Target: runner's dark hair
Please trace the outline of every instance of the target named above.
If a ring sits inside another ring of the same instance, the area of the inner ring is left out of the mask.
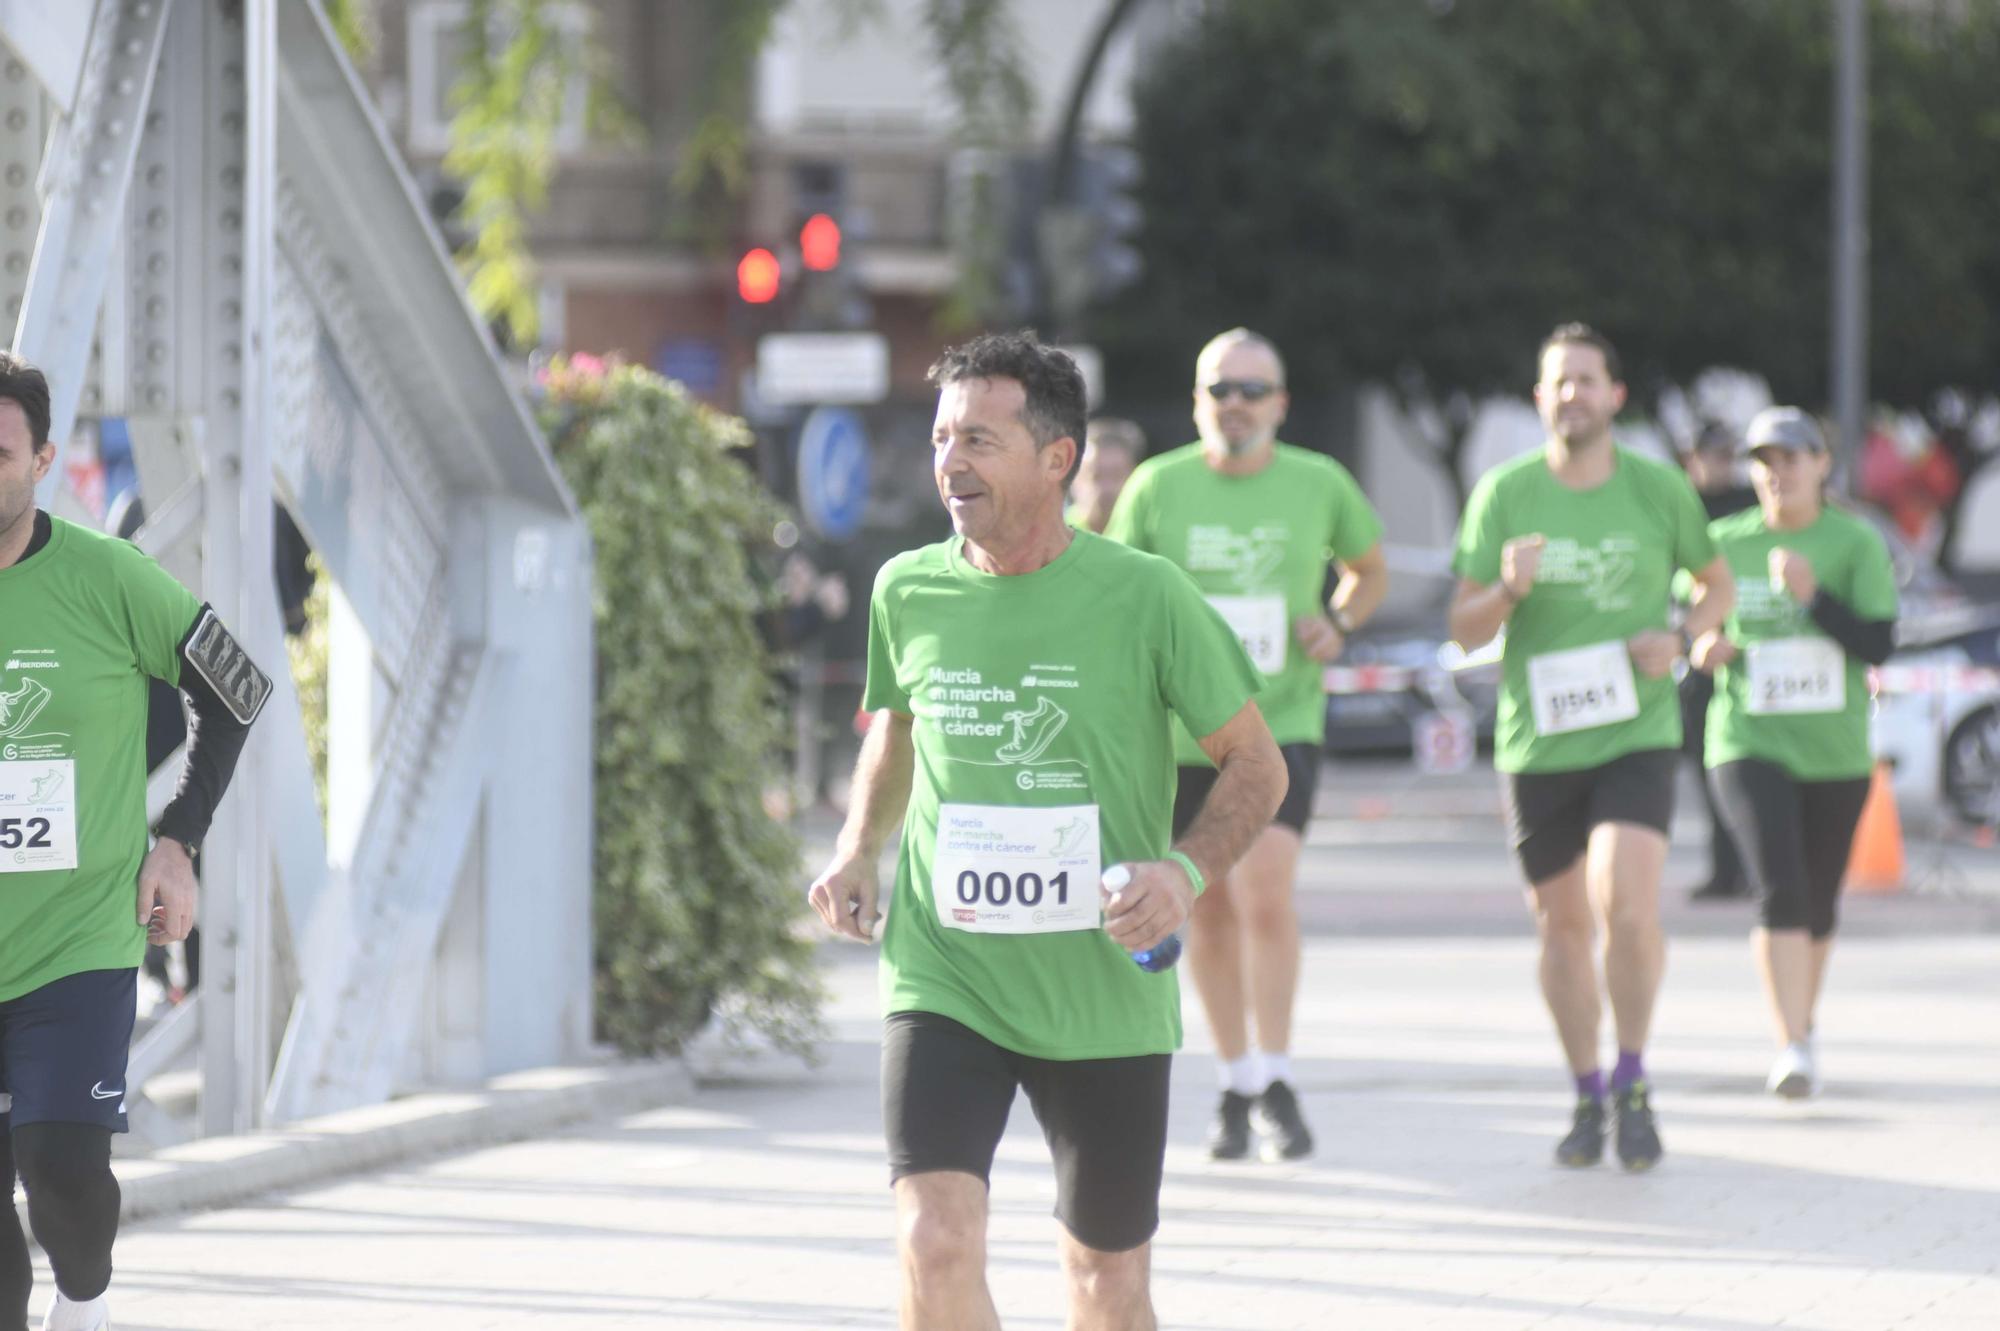
[[[40,370],[11,352],[0,350],[0,400],[12,401],[20,406],[27,418],[33,449],[38,452],[48,444],[51,419],[50,393],[46,378]]]
[[[1538,351],[1536,361],[1538,374],[1549,350],[1559,345],[1581,345],[1593,347],[1601,352],[1609,379],[1616,384],[1624,382],[1621,358],[1608,337],[1590,325],[1580,322],[1569,322],[1558,326],[1545,339]]]
[[[1066,353],[1041,343],[1033,329],[1011,333],[983,335],[946,350],[930,368],[926,379],[940,389],[963,380],[1009,378],[1021,383],[1026,398],[1019,416],[1039,451],[1059,439],[1071,439],[1075,454],[1063,480],[1066,488],[1076,473],[1086,435],[1087,407],[1083,377],[1075,361]]]

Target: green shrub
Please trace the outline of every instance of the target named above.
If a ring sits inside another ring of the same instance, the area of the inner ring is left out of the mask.
[[[679,386],[645,369],[578,357],[553,364],[543,378],[542,420],[595,543],[594,613],[597,655],[594,926],[597,1019],[600,1035],[631,1053],[674,1052],[713,1015],[766,1035],[781,1048],[808,1053],[819,1032],[819,987],[810,944],[794,926],[803,910],[797,840],[762,809],[761,793],[788,722],[756,620],[771,596],[753,558],[785,513],[763,490],[739,453],[751,442],[743,422],[698,404]]]

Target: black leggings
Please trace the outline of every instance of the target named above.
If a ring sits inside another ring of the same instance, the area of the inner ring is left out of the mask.
[[[112,1247],[118,1223],[121,1193],[110,1166],[111,1131],[92,1124],[38,1122],[12,1128],[9,1115],[0,1115],[0,1173],[6,1180],[5,1206],[0,1208],[0,1331],[26,1331],[33,1267],[13,1199],[16,1173],[27,1191],[30,1219],[36,1237],[49,1256],[58,1289],[73,1301],[84,1302],[103,1294],[110,1281]]]
[[[1763,926],[1773,930],[1806,930],[1814,940],[1825,940],[1835,932],[1838,899],[1855,832],[1871,784],[1866,777],[1827,781],[1799,781],[1774,763],[1745,758],[1713,767],[1708,774],[1723,818],[1741,850],[1747,878],[1761,899]]]

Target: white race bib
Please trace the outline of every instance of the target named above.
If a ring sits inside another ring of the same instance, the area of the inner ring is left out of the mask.
[[[1264,674],[1276,674],[1282,671],[1286,663],[1289,640],[1289,625],[1283,597],[1275,594],[1258,596],[1209,596],[1208,600],[1238,637],[1253,664]]]
[[[1748,711],[1753,715],[1819,714],[1841,712],[1845,707],[1845,662],[1843,650],[1833,640],[1817,637],[1790,637],[1750,643],[1745,648],[1749,693]]]
[[[1048,933],[1098,928],[1101,921],[1099,811],[1095,804],[1032,808],[944,803],[940,809],[936,848],[933,860],[933,894],[940,923],[948,928],[978,932],[1016,934]]]
[[[1629,652],[1622,641],[1613,641],[1531,657],[1527,665],[1534,721],[1538,735],[1552,735],[1598,727],[1636,718],[1640,711]]]
[[[71,758],[29,761],[0,761],[0,873],[75,869],[78,865],[76,849],[76,812],[75,763]]]

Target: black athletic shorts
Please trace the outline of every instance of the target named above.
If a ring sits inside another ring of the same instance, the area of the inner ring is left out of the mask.
[[[1515,854],[1529,884],[1539,884],[1565,873],[1584,853],[1593,827],[1608,822],[1633,823],[1669,835],[1673,814],[1678,750],[1659,749],[1634,751],[1594,767],[1558,773],[1501,773],[1503,796],[1509,817]]]
[[[13,1128],[36,1122],[83,1123],[126,1132],[125,1076],[136,1011],[136,968],[79,972],[0,1004],[0,1100]]]
[[[1289,778],[1288,790],[1273,820],[1273,824],[1287,826],[1303,835],[1310,819],[1320,768],[1321,746],[1313,743],[1296,743],[1280,746]],[[1178,770],[1178,781],[1172,819],[1172,836],[1179,838],[1196,819],[1219,774],[1214,767],[1180,766]]]
[[[1066,1062],[1033,1058],[1000,1047],[960,1023],[935,1013],[904,1011],[886,1018],[882,1063],[882,1096],[892,1182],[916,1174],[940,1171],[967,1172],[986,1182],[1018,1086],[1025,1091],[1053,1155],[1057,1185],[1056,1216],[1078,1241],[1098,1251],[1121,1252],[1146,1244],[1156,1231],[1167,1127],[1170,1054]]]

